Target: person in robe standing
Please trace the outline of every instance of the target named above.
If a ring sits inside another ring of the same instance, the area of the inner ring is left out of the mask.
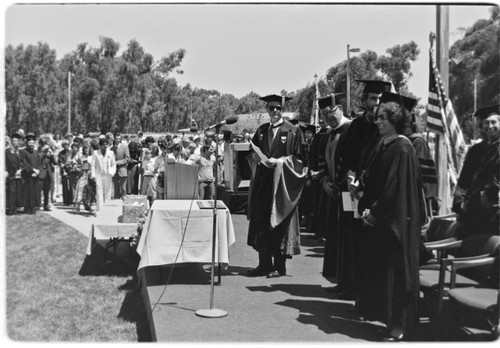
[[[23,206],[22,198],[23,196],[23,188],[21,176],[22,169],[21,165],[22,165],[19,153],[19,140],[23,137],[17,132],[15,132],[11,135],[10,146],[6,148],[5,153],[6,189],[6,215],[13,215],[17,214],[17,209]]]
[[[457,213],[460,227],[457,235],[461,238],[476,234],[492,234],[497,236],[500,232],[499,209],[500,161],[499,157],[500,149],[500,104],[478,109],[474,115],[478,119],[483,140],[473,145],[468,151],[455,189],[452,210]]]
[[[417,305],[419,294],[419,262],[421,227],[425,220],[425,207],[419,163],[414,148],[408,138],[403,136],[411,110],[416,104],[416,100],[389,92],[384,92],[381,97],[376,120],[381,138],[367,168],[360,179],[364,186],[364,193],[359,202],[358,211],[363,217],[366,232],[373,236],[369,254],[370,264],[368,270],[370,275],[369,282],[370,293],[365,302],[369,304],[365,311],[369,318],[384,322],[388,329],[385,340],[390,341],[398,341],[404,339],[411,331],[417,321]]]
[[[319,105],[322,121],[327,124],[331,130],[325,144],[324,152],[323,156],[326,164],[324,173],[319,177],[319,181],[322,188],[323,197],[323,201],[326,206],[324,219],[325,239],[325,244],[323,268],[322,273],[324,277],[337,277],[337,282],[340,284],[338,268],[339,264],[338,259],[344,245],[343,241],[346,233],[341,233],[339,224],[341,209],[341,190],[347,187],[346,182],[344,179],[346,173],[341,173],[341,150],[348,130],[350,126],[351,121],[344,116],[341,104],[340,99],[346,93],[339,93],[319,99]],[[343,284],[345,289],[351,288],[350,284]]]
[[[318,121],[320,128],[316,134],[311,144],[310,153],[308,160],[309,176],[311,180],[311,187],[313,199],[313,208],[311,224],[306,228],[314,233],[314,239],[324,239],[326,231],[324,226],[326,204],[322,203],[325,199],[323,191],[319,180],[324,175],[326,167],[326,162],[324,156],[325,152],[326,142],[331,131],[331,127],[327,125],[321,117],[320,117]]]
[[[312,223],[313,215],[314,200],[313,191],[312,181],[310,177],[310,172],[308,172],[305,185],[302,192],[301,197],[299,204],[299,215],[301,219],[301,227],[304,227],[307,231]],[[303,132],[306,143],[306,153],[309,159],[311,155],[311,147],[316,131],[316,126],[311,124],[307,124],[299,123],[300,128]]]
[[[259,127],[252,139],[250,160],[256,165],[250,165],[255,170],[250,184],[249,207],[249,226],[247,244],[255,249],[259,255],[259,262],[256,268],[248,271],[248,276],[266,276],[270,278],[286,275],[286,259],[300,253],[300,246],[298,204],[307,173],[307,156],[305,150],[305,141],[300,127],[293,125],[282,118],[282,109],[285,101],[291,98],[274,95],[269,95],[261,98],[266,104],[266,109],[270,117],[270,122],[264,124]],[[265,158],[259,155],[259,150]]]
[[[24,212],[27,214],[36,214],[36,210],[40,207],[40,193],[41,193],[38,176],[39,176],[41,165],[41,157],[39,153],[35,148],[36,142],[36,136],[32,133],[28,133],[26,136],[26,148],[21,151],[19,155],[22,163],[22,170],[21,175],[23,180],[24,202]]]
[[[367,166],[369,156],[374,149],[379,139],[379,132],[375,122],[375,113],[383,91],[390,91],[393,86],[390,82],[375,80],[357,80],[365,84],[361,97],[361,108],[364,112],[352,120],[341,151],[342,165],[347,172],[345,179],[352,197],[358,200],[364,188],[359,183],[359,178]],[[352,218],[348,220],[347,214],[342,214],[341,226],[348,226],[348,232],[353,237],[344,241],[344,250],[357,249],[354,268],[351,269],[351,273],[354,278],[356,292],[355,296],[362,292],[371,292],[366,285],[366,279],[369,275],[366,271],[371,261],[366,258],[370,248],[371,236],[364,234],[363,223],[359,216],[351,212]],[[349,289],[342,289],[342,284],[326,290],[333,293],[335,297],[340,298],[346,296],[350,297]],[[362,312],[363,308],[362,302],[356,301],[356,309]],[[348,243],[354,243],[350,247]]]

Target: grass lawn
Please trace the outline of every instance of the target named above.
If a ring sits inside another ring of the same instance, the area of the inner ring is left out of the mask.
[[[140,294],[136,274],[138,258],[116,258],[112,262],[105,258],[103,248],[97,247],[91,256],[86,255],[87,238],[72,228],[44,213],[38,212],[35,216],[31,215],[6,216],[6,299],[7,305],[6,314],[7,334],[10,340],[28,342],[138,342],[150,340],[146,314]]]

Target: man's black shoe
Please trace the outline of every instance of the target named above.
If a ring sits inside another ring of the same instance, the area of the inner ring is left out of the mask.
[[[267,278],[276,278],[281,277],[281,274],[277,271],[271,271],[273,272],[269,272],[267,275]]]
[[[247,275],[250,277],[255,277],[267,275],[268,271],[266,271],[262,268],[261,267],[257,267],[257,268],[249,270],[248,269]]]

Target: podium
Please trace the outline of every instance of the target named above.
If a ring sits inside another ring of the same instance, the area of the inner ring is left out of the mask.
[[[250,143],[227,143],[224,149],[224,187],[220,195],[228,208],[233,212],[246,211],[249,187],[251,176],[251,169],[248,163],[247,157],[250,153]]]
[[[165,160],[165,175],[164,179],[165,195],[165,199],[177,200],[184,199],[198,199],[198,167],[196,166],[182,163],[178,163],[172,160]]]

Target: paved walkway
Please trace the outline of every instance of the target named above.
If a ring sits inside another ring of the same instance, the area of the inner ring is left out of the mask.
[[[196,310],[210,308],[210,265],[181,264],[156,268],[158,280],[156,284],[148,284],[147,291],[152,311],[152,321],[158,342],[299,342],[303,343],[342,342],[350,343],[361,342],[381,342],[383,325],[377,322],[360,322],[352,311],[353,301],[334,300],[325,289],[335,285],[331,279],[324,278],[321,274],[324,246],[306,233],[302,233],[302,253],[287,261],[287,276],[271,279],[263,277],[252,278],[246,276],[247,270],[257,265],[257,253],[246,244],[248,222],[245,215],[232,214],[237,242],[230,248],[230,265],[222,274],[222,284],[214,287],[214,307],[228,312],[227,316],[220,318],[202,318],[195,314]],[[97,217],[83,211],[79,213],[56,202],[50,214],[88,237],[92,223],[116,221],[121,213],[121,200],[112,200]],[[427,341],[426,336],[421,336],[422,341]]]
[[[46,213],[72,227],[87,237],[88,237],[92,224],[101,223],[109,223],[118,222],[118,218],[122,215],[122,199],[114,199],[105,203],[105,205],[101,212],[100,212],[95,215],[85,210],[82,205],[80,212],[76,212],[73,208],[73,206],[64,206],[58,196],[52,207],[52,211]]]

